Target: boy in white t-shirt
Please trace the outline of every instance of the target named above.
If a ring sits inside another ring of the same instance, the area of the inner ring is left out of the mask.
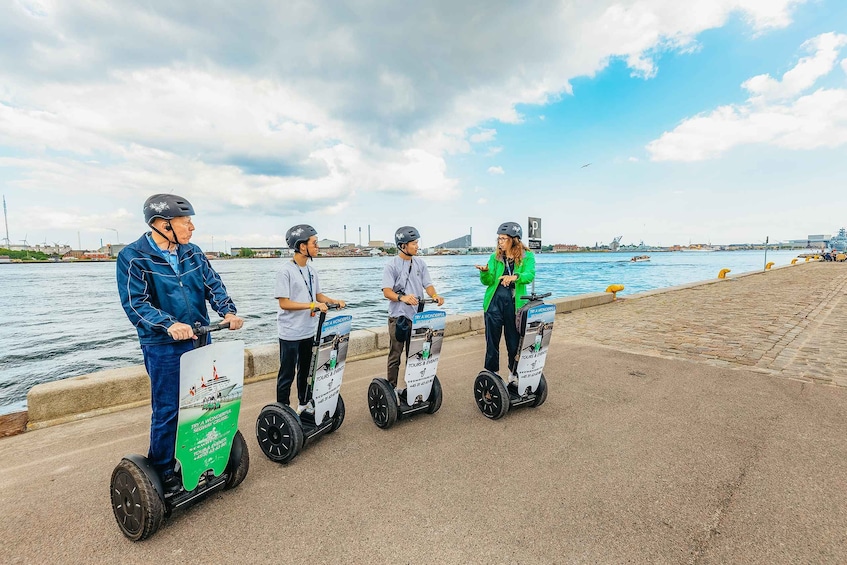
[[[332,299],[322,293],[316,271],[307,262],[318,255],[317,231],[310,225],[302,224],[291,227],[286,234],[286,243],[295,253],[293,260],[285,262],[277,274],[275,292],[279,307],[277,321],[280,350],[280,367],[277,379],[277,403],[289,405],[290,392],[296,369],[298,396],[298,413],[306,409],[310,399],[307,393],[307,380],[309,375],[313,342],[317,329],[318,318],[314,315],[317,311],[327,312],[327,304],[337,304],[343,309],[346,305],[344,301]]]
[[[390,341],[390,348],[387,364],[387,379],[396,390],[398,383],[400,360],[404,347],[408,358],[410,336],[403,342],[396,338],[396,322],[401,315],[411,320],[417,311],[418,305],[418,297],[423,297],[425,292],[430,297],[436,300],[440,307],[445,301],[435,290],[426,265],[422,259],[416,258],[420,236],[418,230],[411,226],[403,226],[396,231],[395,237],[398,253],[384,268],[382,285],[384,295],[389,301],[389,311],[388,325]]]

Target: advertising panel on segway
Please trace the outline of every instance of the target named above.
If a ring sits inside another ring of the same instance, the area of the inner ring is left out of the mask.
[[[308,404],[299,414],[289,406],[278,402],[265,406],[259,414],[256,425],[256,436],[260,449],[271,460],[280,463],[287,463],[294,459],[305,446],[325,434],[332,433],[340,427],[345,417],[344,402],[340,392],[347,353],[353,316],[343,315],[326,320],[326,312],[321,312],[312,348],[310,370],[308,381]],[[327,304],[327,309],[338,309],[338,304]]]
[[[111,482],[111,498],[114,515],[123,534],[134,542],[146,539],[156,532],[165,518],[175,510],[198,500],[217,490],[234,488],[243,481],[249,471],[249,455],[247,445],[237,426],[243,388],[243,363],[244,341],[223,342],[207,345],[208,333],[229,327],[227,323],[202,327],[195,323],[196,348],[180,356],[180,388],[178,422],[175,451],[181,474],[181,488],[173,492],[166,491],[159,475],[145,456],[135,454],[124,457],[113,472]]]
[[[398,418],[404,418],[416,413],[424,412],[432,414],[440,408],[442,401],[442,389],[436,374],[444,333],[446,313],[442,311],[424,311],[425,304],[438,302],[431,298],[418,298],[418,311],[412,319],[411,334],[404,376],[406,388],[398,391],[385,378],[374,378],[368,389],[368,405],[374,423],[380,428],[387,429],[394,425]]]

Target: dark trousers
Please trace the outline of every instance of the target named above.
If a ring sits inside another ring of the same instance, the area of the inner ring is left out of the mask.
[[[151,398],[152,412],[148,458],[156,470],[161,474],[172,471],[175,463],[174,455],[178,420],[180,377],[180,358],[183,353],[193,350],[194,346],[191,339],[162,345],[141,345],[145,366],[151,381]]]
[[[397,318],[393,317],[389,317],[388,322],[388,327],[390,339],[390,346],[387,364],[387,380],[396,388],[398,383],[400,360],[405,346],[406,357],[408,358],[410,339],[403,342],[397,340],[395,336],[396,322]]]
[[[505,330],[505,339],[508,356],[508,366],[513,372],[517,364],[516,360],[520,339],[515,320],[516,315],[514,300],[509,296],[499,292],[493,296],[488,309],[484,314],[486,342],[486,351],[484,369],[499,374],[500,363],[499,358],[499,347],[501,335]]]
[[[309,376],[311,365],[313,338],[309,337],[301,340],[279,340],[280,348],[280,367],[277,379],[277,402],[282,404],[289,405],[290,391],[294,378],[296,368],[298,401],[300,405],[304,405],[311,399],[311,393],[308,389],[307,381]]]

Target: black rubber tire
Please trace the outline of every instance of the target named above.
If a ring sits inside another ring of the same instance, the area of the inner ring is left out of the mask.
[[[336,410],[334,416],[332,417],[333,421],[331,428],[326,433],[331,433],[335,431],[340,428],[344,420],[346,412],[344,402],[342,397],[339,393]]]
[[[374,378],[368,388],[368,406],[374,423],[381,429],[390,429],[396,422],[399,414],[399,410],[394,389],[387,380],[379,378]]]
[[[227,476],[224,488],[226,490],[234,488],[240,484],[248,474],[249,468],[249,453],[246,441],[240,431],[237,430],[233,440],[233,444],[226,470]],[[235,456],[240,452],[240,457]]]
[[[135,463],[123,458],[113,471],[111,479],[111,500],[114,514],[119,527],[124,535],[132,541],[139,541],[149,538],[158,530],[164,520],[165,510],[163,501],[146,475]]]
[[[484,369],[477,377],[474,384],[474,396],[478,407],[482,414],[488,418],[494,420],[500,419],[508,413],[510,406],[510,397],[505,384],[500,376]]]
[[[533,407],[537,407],[542,405],[546,401],[548,394],[548,389],[546,379],[542,373],[537,389],[535,393],[536,397],[535,401],[530,405]]]
[[[299,453],[304,444],[304,435],[296,414],[289,406],[276,403],[265,406],[260,413],[256,425],[256,435],[259,446],[263,453],[271,460],[278,463],[288,463]]]
[[[433,381],[430,395],[428,400],[429,404],[427,411],[428,414],[434,414],[439,410],[442,404],[442,388],[439,380],[437,376],[435,376]]]

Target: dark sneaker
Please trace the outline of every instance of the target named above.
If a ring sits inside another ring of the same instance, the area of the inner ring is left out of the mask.
[[[164,490],[166,495],[172,495],[180,491],[182,487],[181,482],[179,478],[175,473],[171,472],[164,475],[162,482]]]

